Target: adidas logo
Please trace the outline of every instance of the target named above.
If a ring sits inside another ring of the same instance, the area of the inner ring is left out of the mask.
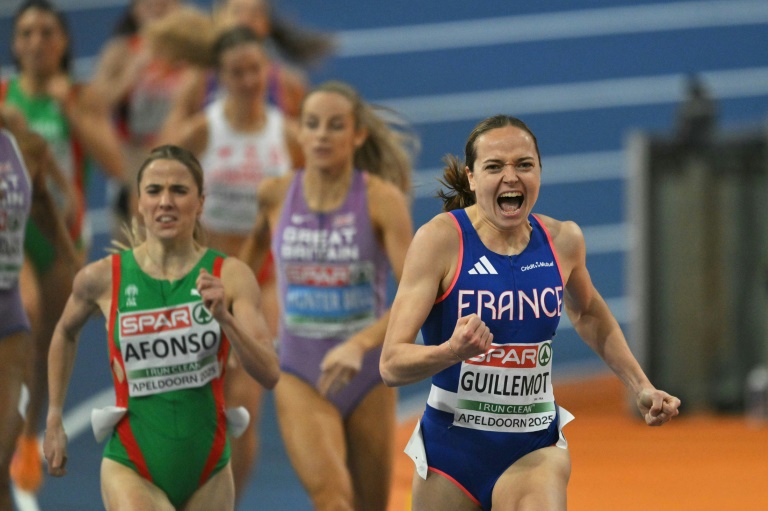
[[[482,256],[479,261],[475,263],[474,267],[467,272],[472,275],[483,274],[496,274],[498,273],[486,257],[487,256]]]

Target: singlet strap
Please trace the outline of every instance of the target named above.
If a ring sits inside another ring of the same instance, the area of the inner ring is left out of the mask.
[[[458,259],[454,275],[452,280],[446,291],[434,303],[439,303],[447,298],[453,289],[460,275],[463,262],[464,248],[464,241],[462,228],[456,215],[453,211],[448,214],[453,221],[458,233],[459,242]]]

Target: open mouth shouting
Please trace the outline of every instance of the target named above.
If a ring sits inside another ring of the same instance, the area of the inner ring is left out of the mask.
[[[501,193],[497,199],[497,202],[502,212],[506,215],[514,215],[519,211],[523,204],[524,196],[521,192],[515,191]]]

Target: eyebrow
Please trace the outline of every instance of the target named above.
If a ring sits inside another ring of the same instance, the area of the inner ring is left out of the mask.
[[[492,157],[482,160],[482,163],[506,163],[505,159]],[[511,161],[517,163],[525,161],[530,160],[536,161],[534,160],[536,159],[532,156],[521,156]]]

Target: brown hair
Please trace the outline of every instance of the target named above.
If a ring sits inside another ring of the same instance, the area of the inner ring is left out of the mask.
[[[303,67],[316,64],[336,51],[337,42],[333,34],[305,26],[279,15],[274,8],[270,0],[262,0],[262,5],[267,11],[267,16],[269,20],[269,33],[268,37],[274,44],[281,56],[291,62]],[[229,0],[214,0],[214,15],[225,8]]]
[[[197,186],[199,198],[203,195],[204,179],[203,169],[194,154],[184,148],[169,144],[153,148],[138,170],[136,182],[137,194],[141,194],[140,184],[145,170],[152,162],[159,160],[170,160],[179,162],[189,170]],[[130,226],[123,226],[123,231],[128,241],[128,246],[116,240],[112,240],[112,244],[119,249],[135,247],[146,239],[144,227],[139,224],[137,217],[133,217]],[[195,225],[193,236],[194,240],[203,246],[207,242],[204,228],[198,219]]]
[[[465,159],[463,163],[458,157],[451,154],[446,155],[443,160],[446,165],[443,172],[443,178],[438,181],[450,191],[439,190],[437,196],[443,200],[443,211],[465,208],[476,203],[475,193],[471,190],[465,168],[473,169],[477,154],[476,142],[480,136],[495,129],[511,126],[521,129],[530,135],[534,143],[536,154],[541,165],[541,159],[537,139],[528,126],[520,119],[506,115],[495,115],[485,119],[476,125],[468,137],[465,147]]]
[[[213,43],[211,55],[216,68],[221,68],[222,55],[228,50],[245,45],[255,45],[263,50],[262,41],[252,29],[244,26],[238,26],[225,30],[219,33]]]
[[[353,87],[341,81],[328,81],[317,86],[305,96],[304,101],[315,92],[332,92],[348,99],[352,104],[356,128],[365,128],[369,132],[366,141],[355,151],[354,164],[356,168],[368,171],[398,186],[406,195],[410,195],[411,185],[412,160],[420,147],[419,139],[406,121],[393,110],[378,106],[371,105],[365,102]]]

